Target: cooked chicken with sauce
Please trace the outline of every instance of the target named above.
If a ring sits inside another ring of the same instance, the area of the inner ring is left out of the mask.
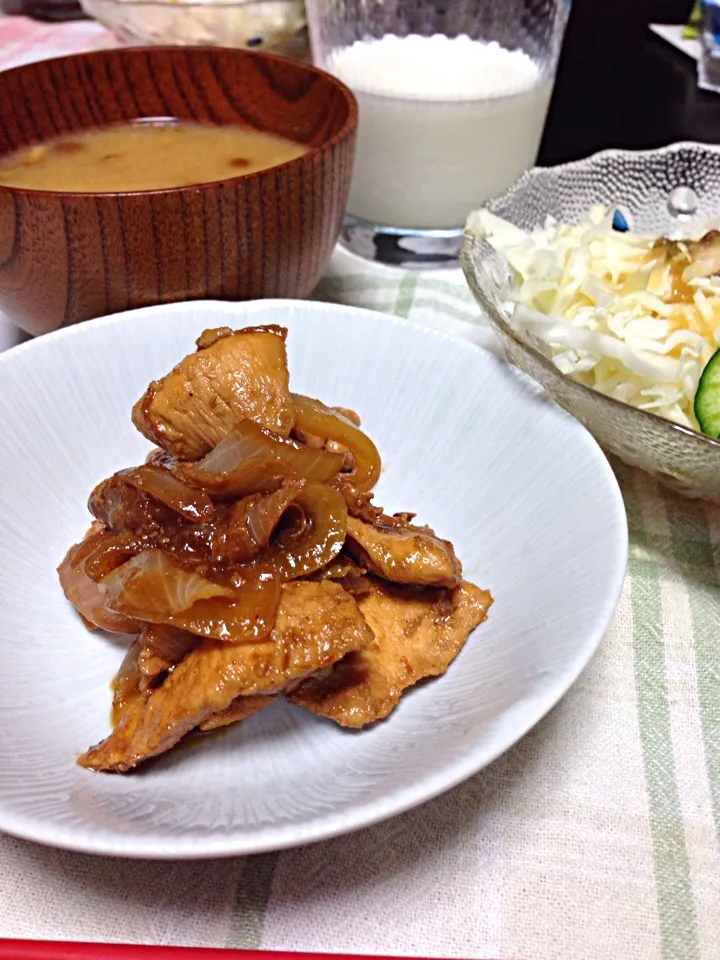
[[[464,581],[452,590],[430,591],[426,588],[398,586],[368,576],[368,592],[357,599],[357,605],[375,637],[367,647],[349,654],[329,670],[301,682],[288,696],[291,701],[332,719],[344,726],[361,727],[387,716],[395,706],[404,690],[421,679],[443,674],[464,644],[469,633],[486,618],[492,599],[489,593]]]
[[[405,513],[389,516],[372,502],[372,489],[380,476],[380,455],[354,412],[290,392],[283,327],[267,326],[233,332],[226,328],[204,331],[195,352],[150,386],[133,410],[133,422],[156,446],[144,464],[121,471],[97,485],[88,502],[93,521],[85,537],[69,551],[57,570],[64,593],[89,628],[135,635],[114,682],[112,733],[78,759],[81,765],[98,771],[124,772],[171,749],[186,735],[232,725],[271,705],[279,696],[344,726],[362,727],[388,716],[406,688],[424,678],[443,674],[493,603],[490,594],[465,581],[452,545]]]
[[[80,758],[81,765],[103,770],[122,772],[153,756],[167,751],[187,733],[206,722],[218,712],[227,710],[237,697],[281,692],[294,681],[332,665],[351,651],[363,649],[372,641],[372,633],[353,598],[337,584],[327,580],[320,583],[295,581],[284,585],[275,624],[269,634],[253,642],[225,643],[214,640],[205,641],[186,655],[157,687],[127,697],[112,734]]]
[[[295,409],[290,395],[283,331],[270,327],[247,330],[235,337],[228,328],[205,332],[199,340],[197,352],[185,358],[163,379],[153,382],[133,409],[133,423],[147,438],[172,454],[190,460],[198,459],[211,450],[242,420],[250,419],[284,437],[288,436],[295,423]]]
[[[398,583],[453,587],[459,582],[461,566],[450,543],[439,539],[431,529],[412,526],[409,522],[395,518],[378,517],[372,525],[350,515],[347,527],[347,551],[371,573],[390,581]]]

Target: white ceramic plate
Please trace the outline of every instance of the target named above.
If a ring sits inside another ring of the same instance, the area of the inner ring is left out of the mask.
[[[116,856],[174,858],[244,854],[297,845],[368,825],[426,801],[478,771],[514,743],[558,701],[588,662],[610,621],[623,580],[627,553],[626,517],[616,481],[600,449],[580,425],[542,397],[528,379],[476,347],[380,314],[315,302],[268,301],[245,304],[199,303],[150,308],[71,327],[0,356],[0,830],[53,845]],[[390,510],[409,509],[454,543],[469,579],[491,590],[496,600],[488,621],[475,632],[445,676],[407,693],[390,719],[362,732],[347,731],[282,701],[224,734],[192,740],[128,777],[97,774],[77,767],[75,756],[109,732],[110,681],[123,656],[121,641],[86,631],[62,595],[54,569],[68,547],[87,527],[86,499],[93,485],[116,469],[140,462],[150,447],[130,423],[130,408],[147,384],[192,349],[195,337],[207,326],[268,323],[287,324],[292,388],[359,411],[386,464],[375,498]]]

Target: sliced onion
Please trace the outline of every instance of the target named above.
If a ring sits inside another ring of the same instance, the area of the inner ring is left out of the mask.
[[[299,394],[292,394],[296,410],[296,428],[345,447],[352,453],[354,460],[354,468],[347,476],[354,486],[361,490],[371,490],[379,478],[381,470],[381,459],[378,451],[372,440],[349,419],[337,411],[327,407],[319,401]]]
[[[222,564],[243,564],[252,561],[269,545],[272,535],[284,512],[295,499],[302,488],[303,481],[289,483],[272,493],[266,495],[256,494],[244,498],[231,506],[221,521],[216,525],[212,549],[213,561]]]
[[[108,575],[100,585],[107,604],[115,611],[154,623],[165,623],[201,636],[227,642],[238,643],[259,640],[269,634],[274,625],[280,598],[281,582],[260,570],[251,570],[252,579],[239,579],[235,586],[224,586],[183,568],[173,556],[165,551],[150,548]]]
[[[169,470],[157,463],[151,463],[132,469],[120,471],[117,476],[136,489],[155,498],[188,520],[196,522],[207,522],[215,517],[215,508],[209,496],[202,490],[189,485]]]
[[[168,622],[203,637],[229,643],[257,642],[268,636],[274,627],[280,600],[282,585],[278,578],[270,576],[260,576],[239,584],[235,591],[236,600],[229,601],[218,598],[199,601],[183,613],[169,618]]]
[[[682,278],[686,281],[700,277],[711,277],[720,274],[720,232],[712,229],[699,240],[687,242],[687,248],[690,264],[686,266],[687,260],[683,257],[678,245],[675,245],[676,256],[680,253],[680,262],[684,268],[682,272]]]
[[[357,427],[361,427],[361,418],[354,410],[339,406],[335,406],[328,408],[351,422]]]
[[[235,596],[234,591],[186,569],[168,551],[152,548],[143,551],[114,570],[102,579],[100,586],[107,605],[116,612],[152,622],[170,622],[169,617],[187,610],[199,601],[219,597],[231,599]]]
[[[289,463],[276,458],[259,456],[239,461],[235,467],[227,472],[219,471],[213,475],[208,471],[195,470],[194,475],[186,478],[197,484],[218,499],[234,499],[256,493],[270,493],[279,489],[284,483],[300,480],[298,474]],[[189,465],[182,465],[186,470]]]
[[[269,546],[271,537],[283,514],[297,498],[304,486],[304,482],[289,483],[277,491],[264,497],[253,505],[248,512],[247,519],[248,528],[255,543],[262,548]]]
[[[269,492],[278,486],[276,476],[284,479],[300,477],[313,482],[324,482],[337,475],[343,464],[344,456],[320,450],[314,450],[294,441],[282,438],[249,420],[244,420],[208,454],[196,463],[185,463],[176,465],[188,481],[197,484],[215,496],[234,497],[257,491]],[[254,486],[262,476],[263,469],[268,477],[263,487]],[[268,489],[268,482],[276,484]],[[282,469],[278,465],[278,461],[283,464]]]
[[[146,541],[140,536],[129,531],[117,534],[106,531],[97,538],[91,548],[85,552],[84,570],[92,581],[96,583],[118,567],[141,552],[146,545]]]
[[[288,506],[281,517],[273,533],[273,541],[278,547],[287,548],[297,545],[307,535],[310,521],[303,507],[299,503],[295,502]]]
[[[66,598],[76,609],[85,622],[93,627],[116,633],[138,633],[141,626],[136,620],[110,610],[107,606],[99,586],[85,573],[85,563],[88,553],[97,542],[99,534],[94,532],[84,541],[71,547],[58,568],[60,583]]]
[[[297,504],[304,512],[306,520],[305,535],[284,547],[278,547],[258,562],[267,567],[284,580],[289,580],[305,576],[323,567],[335,558],[343,548],[347,527],[347,507],[341,494],[324,484],[308,483],[295,498],[293,505]]]

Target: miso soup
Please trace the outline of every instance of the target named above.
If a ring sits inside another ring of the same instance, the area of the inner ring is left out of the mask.
[[[0,185],[59,192],[101,193],[171,188],[222,180],[268,168],[303,155],[309,148],[282,137],[233,125],[222,126],[191,122],[140,122],[90,129],[21,149],[11,154],[0,156]]]

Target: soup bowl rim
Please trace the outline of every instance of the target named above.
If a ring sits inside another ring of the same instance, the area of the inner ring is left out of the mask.
[[[69,198],[74,200],[142,197],[173,194],[190,191],[214,190],[221,186],[235,184],[239,181],[248,182],[279,171],[291,170],[331,151],[334,147],[356,131],[358,122],[358,107],[356,98],[348,86],[333,75],[311,64],[292,60],[275,53],[234,48],[220,48],[209,45],[187,47],[165,44],[88,51],[51,58],[42,62],[46,64],[91,59],[101,59],[108,55],[145,53],[149,54],[173,52],[193,55],[197,53],[234,55],[278,62],[283,66],[291,65],[309,73],[328,79],[343,96],[348,108],[348,115],[340,129],[317,146],[308,146],[305,152],[299,156],[255,171],[226,178],[170,187],[135,190],[92,191],[50,190],[0,184],[0,195],[21,194],[46,200],[53,198]],[[36,67],[37,62],[18,65],[4,72],[4,77]],[[102,130],[102,125],[78,126],[77,131]],[[25,146],[40,144],[47,141],[28,142]],[[123,122],[106,126],[122,126]],[[273,133],[272,129],[257,132]]]

